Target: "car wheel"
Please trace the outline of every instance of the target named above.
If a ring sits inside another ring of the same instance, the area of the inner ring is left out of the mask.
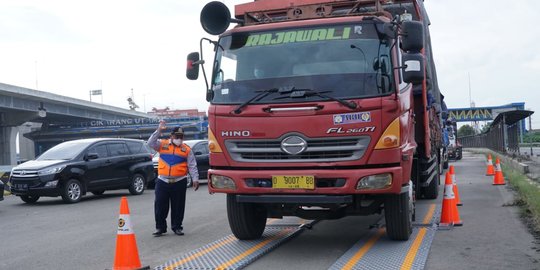
[[[144,176],[140,174],[135,174],[132,179],[129,189],[129,192],[133,195],[139,195],[143,193],[145,189],[145,187],[146,181]]]
[[[91,193],[95,195],[103,195],[105,191],[106,190],[98,190],[96,191],[92,191]]]
[[[75,179],[70,179],[72,180],[67,181],[63,187],[62,194],[62,198],[65,203],[76,203],[80,201],[82,196],[82,186],[80,182],[79,181]]]
[[[39,200],[40,196],[33,196],[25,195],[21,195],[20,197],[22,201],[24,201],[26,203],[31,204],[35,203]]]

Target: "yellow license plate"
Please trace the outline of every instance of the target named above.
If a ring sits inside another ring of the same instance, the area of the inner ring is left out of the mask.
[[[314,189],[315,185],[314,176],[272,176],[272,188],[293,189]]]

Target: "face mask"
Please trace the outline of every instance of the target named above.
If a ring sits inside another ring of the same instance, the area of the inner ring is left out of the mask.
[[[173,139],[172,141],[175,145],[179,145],[178,146],[182,144],[182,139]]]

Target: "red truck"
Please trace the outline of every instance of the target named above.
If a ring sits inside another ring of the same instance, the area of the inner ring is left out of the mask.
[[[441,144],[440,94],[437,84],[428,29],[429,22],[421,0],[398,1],[368,0],[347,1],[327,0],[296,0],[286,1],[259,0],[235,6],[234,19],[224,4],[216,1],[208,3],[201,12],[201,26],[210,34],[219,36],[219,40],[201,39],[201,51],[188,54],[187,79],[197,79],[201,65],[207,87],[206,98],[210,102],[208,135],[210,152],[209,193],[226,193],[228,218],[232,232],[239,239],[257,239],[263,234],[267,218],[297,216],[306,219],[336,219],[353,215],[369,215],[384,212],[387,236],[395,240],[406,240],[411,236],[415,198],[436,198],[438,193]],[[202,47],[204,40],[213,44],[215,54],[210,79],[206,78]],[[234,28],[227,30],[230,23],[237,23]]]

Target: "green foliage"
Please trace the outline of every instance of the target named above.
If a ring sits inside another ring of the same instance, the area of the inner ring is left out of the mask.
[[[540,143],[540,132],[529,132],[524,135],[524,139],[523,142],[526,143],[532,142],[535,143]]]
[[[490,126],[491,126],[491,123],[493,122],[487,122],[487,123],[483,125],[480,131],[480,133],[484,133],[488,131]]]
[[[472,126],[468,125],[462,125],[458,130],[458,137],[462,137],[466,136],[475,135],[476,133],[475,129]]]
[[[511,185],[518,191],[519,195],[519,199],[524,203],[525,213],[529,217],[533,224],[532,225],[536,231],[540,231],[540,188],[535,184],[527,179],[527,177],[520,173],[514,170],[508,166],[503,165],[503,172],[506,177]]]

